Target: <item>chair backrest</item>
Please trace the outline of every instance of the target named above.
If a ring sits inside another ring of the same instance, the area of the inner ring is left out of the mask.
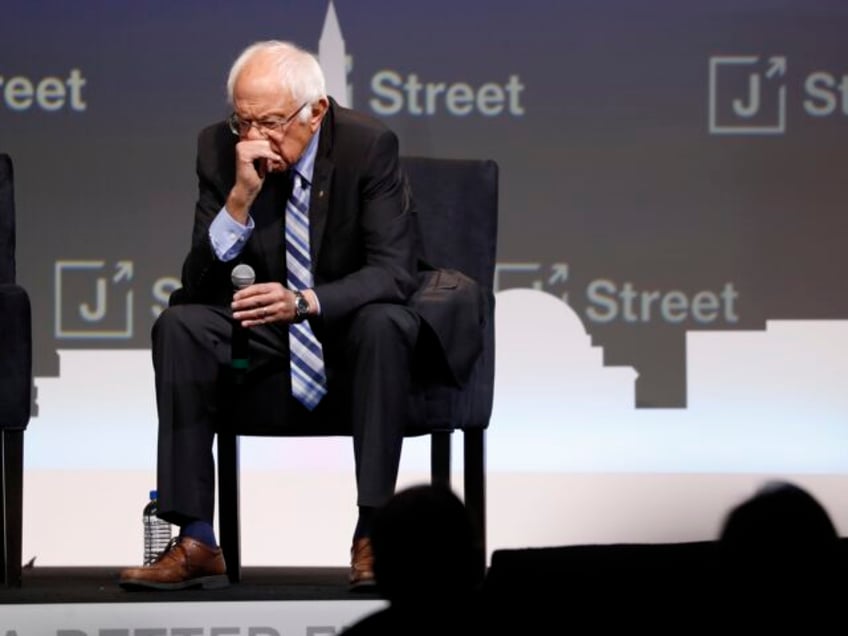
[[[423,401],[426,408],[413,409],[416,415],[425,414],[423,420],[417,417],[411,426],[425,432],[441,421],[448,429],[487,428],[490,419],[493,401],[494,367],[494,275],[496,260],[498,224],[498,164],[492,160],[450,159],[406,156],[401,158],[401,164],[409,185],[424,259],[434,267],[458,269],[473,278],[482,286],[489,301],[482,354],[467,385],[462,390],[445,387],[432,387],[419,400],[419,407]]]
[[[403,157],[400,162],[410,184],[425,261],[437,267],[452,268],[465,272],[488,290],[492,291],[497,246],[498,204],[498,166],[493,160],[468,160],[419,157]]]
[[[15,217],[14,198],[13,165],[11,159],[8,154],[2,153],[0,157],[0,284],[9,284],[15,282]]]

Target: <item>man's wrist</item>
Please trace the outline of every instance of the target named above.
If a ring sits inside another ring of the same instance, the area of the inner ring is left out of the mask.
[[[226,209],[232,218],[243,225],[246,224],[249,213],[249,205],[247,197],[241,196],[236,190],[235,186],[230,193],[225,204]]]
[[[306,289],[301,292],[308,303],[309,309],[309,316],[316,316],[320,314],[320,303],[318,299],[316,294],[313,289]]]

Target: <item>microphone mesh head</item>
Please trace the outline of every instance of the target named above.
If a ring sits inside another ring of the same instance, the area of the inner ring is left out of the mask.
[[[239,264],[232,270],[231,277],[231,282],[236,289],[241,289],[253,284],[255,280],[255,273],[252,267],[246,264]]]

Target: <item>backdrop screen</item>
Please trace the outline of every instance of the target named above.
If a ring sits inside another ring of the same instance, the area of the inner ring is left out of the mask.
[[[149,329],[175,286],[189,242],[197,184],[194,168],[197,132],[230,113],[224,90],[229,66],[244,46],[257,39],[290,39],[318,54],[336,99],[381,119],[398,133],[403,155],[495,159],[501,168],[497,288],[497,372],[488,466],[524,470],[845,472],[848,468],[846,376],[848,193],[848,6],[841,0],[766,0],[694,2],[610,0],[447,2],[252,0],[225,2],[9,1],[0,20],[0,149],[14,157],[16,175],[18,280],[33,296],[36,394],[28,467],[153,466],[155,417],[149,354]],[[70,454],[66,445],[83,429],[96,441]],[[114,414],[121,414],[121,435],[114,435]]]

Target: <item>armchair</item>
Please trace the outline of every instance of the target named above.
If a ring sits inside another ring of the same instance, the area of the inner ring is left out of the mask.
[[[15,220],[13,166],[10,155],[0,153],[0,513],[0,583],[5,586],[19,586],[21,581],[23,456],[23,434],[29,421],[31,410],[32,364],[31,311],[28,293],[15,282]]]

